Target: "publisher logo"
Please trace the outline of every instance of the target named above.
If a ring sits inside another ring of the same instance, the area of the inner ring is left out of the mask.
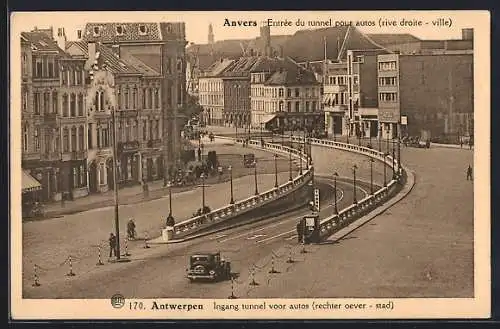
[[[116,294],[111,297],[111,304],[114,308],[118,309],[122,308],[125,304],[125,299],[123,295],[119,294]]]

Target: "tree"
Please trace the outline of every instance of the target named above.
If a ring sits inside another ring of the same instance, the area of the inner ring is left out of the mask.
[[[194,116],[198,116],[202,111],[203,113],[203,108],[199,103],[198,97],[187,94],[186,95],[186,101],[183,106],[181,110],[187,120],[188,120]]]

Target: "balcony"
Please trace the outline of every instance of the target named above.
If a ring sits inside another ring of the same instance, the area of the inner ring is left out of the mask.
[[[44,123],[51,124],[57,124],[57,120],[59,117],[58,113],[52,112],[54,113],[44,113]]]
[[[87,158],[87,151],[83,150],[79,150],[81,151],[72,151],[71,154],[71,160],[83,160]]]
[[[134,118],[138,116],[138,111],[136,110],[132,110],[128,109],[130,110],[120,110],[116,111],[116,115],[121,118]]]
[[[57,152],[52,152],[50,153],[42,153],[40,156],[40,160],[43,161],[60,161],[61,159],[61,153]]]
[[[156,139],[154,140],[148,140],[147,143],[147,147],[150,148],[158,148],[162,146],[162,140],[160,139]]]
[[[126,153],[130,153],[137,152],[139,149],[139,145],[140,145],[138,141],[131,141],[127,142],[122,142],[118,143],[117,148],[118,154]]]
[[[23,152],[22,155],[22,160],[25,161],[40,160],[41,157],[39,152]]]
[[[92,114],[95,119],[110,119],[111,117],[111,113],[107,111],[92,111],[91,113],[90,111],[90,116],[92,116]]]

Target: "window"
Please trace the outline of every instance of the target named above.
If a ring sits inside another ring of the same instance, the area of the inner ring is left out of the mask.
[[[158,120],[156,120],[155,128],[156,132],[155,139],[160,139],[160,121]]]
[[[307,88],[305,90],[305,97],[310,97],[310,90],[311,89]]]
[[[143,126],[142,124],[143,132],[143,140],[146,141],[147,139],[147,120],[143,120]]]
[[[99,111],[104,111],[104,95],[103,91],[100,91],[99,94]]]
[[[55,76],[54,71],[54,65],[53,60],[52,60],[48,62],[48,76],[51,78]]]
[[[44,151],[45,153],[49,153],[53,150],[51,150],[52,136],[50,133],[50,131],[48,131],[45,133],[44,144]]]
[[[28,96],[28,92],[27,90],[23,90],[23,98],[22,107],[23,111],[26,111],[27,110]]]
[[[379,99],[380,101],[391,102],[396,102],[397,100],[397,93],[379,93]]]
[[[102,127],[101,132],[102,136],[101,137],[102,139],[101,144],[102,142],[102,147],[106,147],[110,146],[110,126],[106,124],[106,125]]]
[[[61,78],[61,83],[62,85],[66,85],[67,83],[67,74],[64,67],[62,67],[61,70],[60,74]]]
[[[50,108],[49,101],[50,103],[50,93],[44,93],[43,96],[43,105],[44,113],[49,113],[51,109]]]
[[[77,145],[77,138],[76,134],[77,132],[76,127],[72,127],[71,130],[71,151],[76,151]]]
[[[281,101],[279,103],[279,111],[282,112],[284,111],[284,103],[285,102]]]
[[[148,88],[148,98],[147,100],[148,108],[153,108],[153,90],[150,88]]]
[[[40,114],[39,102],[38,95],[40,94],[36,93],[33,93],[33,105],[34,113],[36,114]]]
[[[96,133],[97,139],[97,147],[100,148],[102,147],[102,135],[101,137],[102,132],[102,128],[99,126],[98,125],[96,131],[97,135]]]
[[[159,109],[160,107],[159,90],[157,89],[155,89],[154,94],[155,100],[154,102],[156,109]]]
[[[306,101],[305,104],[305,112],[309,112],[309,101]]]
[[[36,64],[35,77],[42,77],[43,69],[43,64],[41,59],[36,59]]]
[[[78,96],[78,114],[79,116],[83,116],[84,104],[84,98],[82,94],[80,93]]]
[[[129,109],[129,93],[128,88],[125,88],[124,93],[124,101],[125,105],[124,107],[125,109]]]
[[[52,112],[54,113],[58,113],[58,96],[56,91],[55,90],[52,94]]]
[[[69,95],[65,94],[63,96],[62,106],[63,114],[64,117],[68,117],[69,115],[69,109],[68,96]]]
[[[93,29],[93,35],[95,36],[99,36],[100,32],[100,28],[99,26],[95,26]]]
[[[56,134],[55,138],[53,139],[55,140],[54,143],[54,150],[55,152],[59,152],[60,148],[60,143],[59,130]]]
[[[70,111],[71,117],[75,117],[76,115],[76,95],[72,93],[70,97]]]
[[[40,129],[39,127],[35,127],[34,134],[34,141],[35,151],[39,151],[40,149],[40,142],[39,137],[40,133]]]
[[[28,125],[25,125],[23,128],[23,148],[24,152],[26,152],[28,151],[29,135],[29,130]]]
[[[116,27],[116,34],[119,35],[123,35],[124,31],[124,27],[119,25],[117,26]]]
[[[149,139],[152,140],[154,139],[153,134],[153,120],[150,120],[149,123]]]
[[[144,35],[147,34],[147,27],[144,25],[139,25],[139,33],[140,35]]]
[[[27,57],[26,53],[23,53],[22,56],[22,74],[24,75],[28,73],[27,70]]]
[[[76,72],[75,70],[76,78],[76,83],[77,85],[81,85],[82,83],[82,70],[79,69],[81,68],[77,68]]]
[[[358,76],[354,76],[353,79],[353,85],[358,85],[359,76],[358,78]]]
[[[283,88],[279,88],[279,97],[283,97],[284,95],[284,89]]]
[[[80,187],[85,186],[86,184],[86,174],[85,167],[84,165],[80,165],[79,170],[80,175],[80,179],[79,184],[80,182]]]
[[[147,92],[146,88],[143,88],[142,97],[142,108],[145,109],[147,108],[146,99]]]
[[[396,70],[397,68],[396,61],[390,61],[386,62],[379,62],[378,67],[380,71],[385,71]]]
[[[287,97],[291,97],[292,93],[292,90],[289,88],[287,88]]]
[[[78,130],[78,138],[79,144],[78,142],[79,148],[79,150],[83,150],[85,149],[84,142],[84,127],[82,126],[80,126]]]
[[[124,125],[125,137],[125,141],[128,142],[130,141],[130,127],[131,129],[129,122],[127,121],[125,121]]]
[[[301,102],[297,101],[295,103],[295,112],[300,112],[300,103]]]
[[[71,86],[75,85],[75,75],[74,70],[72,70],[68,69],[68,74],[69,78],[68,85]]]
[[[133,109],[137,109],[137,89],[135,86],[132,91],[132,105]]]
[[[105,167],[104,163],[100,163],[99,168],[99,183],[100,185],[104,185],[105,184],[104,181]]]
[[[93,147],[92,131],[93,125],[92,123],[88,123],[87,139],[88,143],[88,149],[92,149]]]

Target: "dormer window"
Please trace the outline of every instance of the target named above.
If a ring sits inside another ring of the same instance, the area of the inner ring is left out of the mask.
[[[124,34],[124,30],[125,30],[123,26],[119,25],[120,26],[116,26],[116,34],[118,35],[122,35]]]
[[[147,34],[147,29],[146,25],[139,25],[139,33],[140,35],[144,35]]]
[[[100,28],[99,26],[95,26],[93,29],[93,35],[95,36],[99,36],[100,34]]]

